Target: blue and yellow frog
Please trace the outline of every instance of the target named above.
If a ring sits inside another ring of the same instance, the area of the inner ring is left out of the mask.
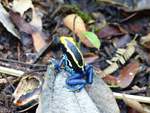
[[[84,88],[86,84],[92,84],[93,82],[93,69],[92,65],[86,64],[85,63],[83,56],[80,50],[77,46],[75,40],[71,37],[61,36],[60,39],[61,47],[63,52],[63,56],[61,60],[60,59],[60,63],[55,65],[55,69],[60,70],[63,64],[64,68],[64,70],[68,72],[68,74],[69,74],[67,79],[66,82],[68,89],[70,89],[72,91],[79,91],[83,88]]]

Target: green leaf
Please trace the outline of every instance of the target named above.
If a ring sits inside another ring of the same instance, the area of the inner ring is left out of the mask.
[[[87,31],[88,32],[84,32],[83,34],[90,42],[95,48],[99,49],[101,44],[101,43],[99,39],[95,33]]]

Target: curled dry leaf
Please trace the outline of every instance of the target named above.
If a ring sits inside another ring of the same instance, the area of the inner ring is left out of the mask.
[[[15,12],[17,12],[21,14],[22,17],[24,13],[24,12],[31,8],[33,8],[33,5],[31,0],[13,0],[12,5],[12,10]]]
[[[33,40],[33,44],[36,51],[39,52],[46,46],[46,43],[44,39],[45,39],[45,35],[33,26],[26,22],[25,21],[19,14],[11,11],[10,14],[10,16],[13,22],[18,28],[19,30],[26,33],[31,35]]]
[[[33,9],[32,12],[32,21],[29,23],[38,29],[40,31],[42,31],[42,17],[43,15],[38,8],[31,8]]]
[[[13,0],[12,5],[12,10],[15,12],[17,12],[21,14],[22,17],[24,13],[24,12],[31,8],[33,8],[33,5],[31,0]]]
[[[88,47],[94,47],[92,43],[90,43],[90,41],[82,34],[87,31],[85,25],[85,24],[81,17],[76,14],[71,14],[67,16],[63,19],[63,21],[65,26],[66,26],[71,30],[80,38],[81,42],[87,46]]]
[[[63,19],[63,21],[65,25],[66,26],[70,29],[80,37],[81,37],[81,40],[83,38],[82,33],[87,31],[85,25],[84,21],[81,19],[81,17],[75,14],[71,14],[67,16]]]
[[[14,25],[12,23],[10,19],[9,15],[0,2],[0,21],[3,25],[11,34],[20,39],[19,33],[18,32]]]
[[[148,35],[141,37],[141,42],[140,40],[141,45],[142,45],[146,48],[150,49],[150,32]]]
[[[37,101],[38,97],[40,93],[43,82],[43,78],[40,76],[36,74],[32,75],[27,75],[22,78],[13,94],[14,99],[15,98],[13,102],[16,106],[22,106],[26,105],[35,100]]]
[[[118,77],[118,84],[121,88],[125,88],[129,86],[132,81],[137,73],[141,70],[141,67],[139,63],[137,62],[132,62],[130,63],[126,66],[120,71],[120,75]]]
[[[38,13],[40,12],[39,9],[35,8],[33,5],[31,0],[14,0],[12,3],[12,9],[14,12],[18,12],[21,16],[22,18],[26,10],[27,11],[28,9],[32,9],[32,19],[30,23],[32,25],[35,27],[40,31],[42,30],[42,22],[41,17],[42,19],[41,14]]]

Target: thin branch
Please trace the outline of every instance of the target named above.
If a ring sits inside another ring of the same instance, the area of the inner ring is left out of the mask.
[[[129,99],[131,99],[135,100],[139,102],[146,103],[150,104],[150,97],[139,96],[126,94],[119,93],[113,92],[113,96],[114,95],[116,99],[123,99],[125,97]]]
[[[17,77],[21,77],[24,73],[23,71],[10,68],[0,66],[0,73],[2,73],[15,76]]]

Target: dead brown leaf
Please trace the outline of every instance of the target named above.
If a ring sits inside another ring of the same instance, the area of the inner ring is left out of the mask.
[[[117,78],[113,76],[109,75],[103,78],[103,80],[108,84],[112,86],[117,86]]]
[[[14,12],[18,12],[22,17],[24,13],[24,12],[28,10],[29,8],[33,8],[33,5],[31,0],[13,0],[12,5],[12,9]]]
[[[63,20],[65,26],[66,26],[76,34],[80,39],[83,44],[84,44],[88,47],[94,47],[90,42],[83,34],[83,33],[87,31],[86,28],[85,24],[81,17],[76,14],[69,14],[71,15],[67,15]]]
[[[22,18],[26,10],[27,11],[28,9],[32,9],[32,19],[30,23],[31,25],[35,27],[40,31],[42,30],[42,22],[41,18],[42,18],[40,13],[39,15],[39,9],[34,7],[31,0],[14,0],[12,3],[12,10],[15,12],[19,13],[21,16]]]
[[[41,32],[37,31],[39,30],[37,29],[33,26],[26,22],[25,21],[18,13],[15,13],[11,11],[10,14],[10,16],[15,25],[17,26],[19,30],[26,33],[31,35],[33,40],[33,44],[36,51],[39,52],[41,51],[39,50],[42,50],[46,45],[46,43],[44,39],[45,35]]]
[[[150,49],[150,32],[148,35],[141,37],[141,42],[140,40],[141,45],[142,45],[146,48]]]
[[[101,38],[108,38],[116,36],[120,36],[121,35],[126,34],[126,31],[121,29],[124,29],[118,26],[110,25],[108,25],[106,26],[98,32],[98,36]]]
[[[4,8],[0,2],[0,21],[3,25],[11,34],[20,39],[19,32],[18,31],[12,23],[10,19],[9,14]]]
[[[46,43],[43,38],[45,36],[41,36],[43,35],[38,32],[33,32],[32,35],[34,47],[37,52],[39,52],[42,50],[40,49],[44,49],[42,48],[46,46]]]
[[[91,53],[88,53],[84,54],[84,56],[85,62],[89,64],[89,63],[93,63],[95,60],[99,58],[99,56],[95,54]]]
[[[132,81],[137,73],[138,73],[141,68],[139,63],[137,62],[132,62],[130,63],[121,70],[119,75],[118,78],[118,84],[121,88],[125,88],[129,86]]]

